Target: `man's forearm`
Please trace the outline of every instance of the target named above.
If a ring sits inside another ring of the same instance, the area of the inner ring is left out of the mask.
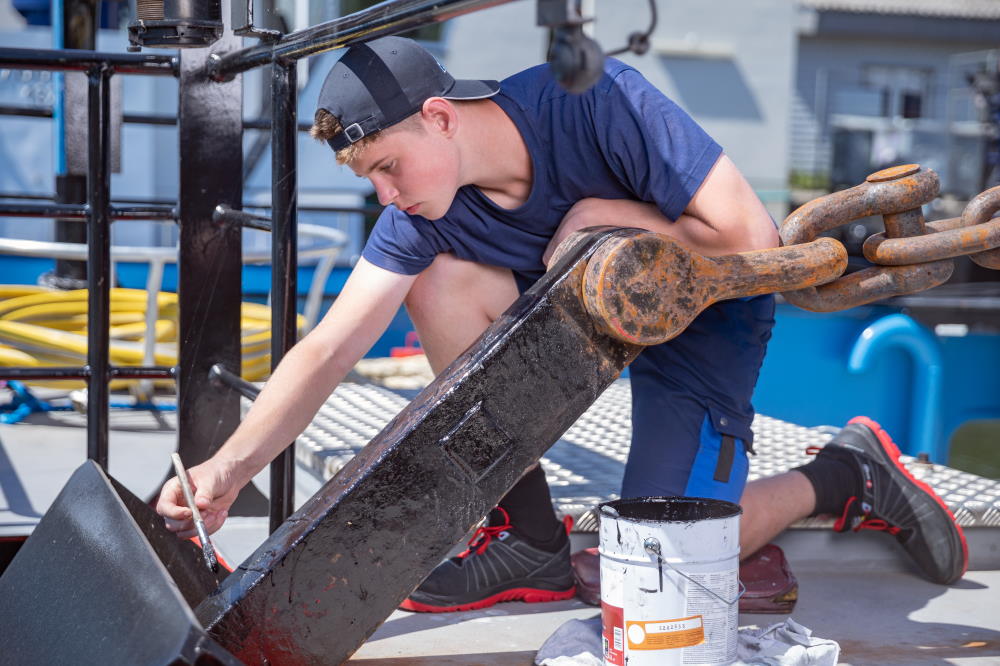
[[[214,458],[230,467],[242,486],[272,460],[306,428],[325,400],[347,373],[352,364],[350,360],[307,337],[288,352],[253,404],[245,419]]]

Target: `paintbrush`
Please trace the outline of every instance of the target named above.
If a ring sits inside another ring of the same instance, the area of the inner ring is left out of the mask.
[[[215,574],[218,570],[218,563],[214,548],[209,538],[206,526],[196,505],[194,495],[189,478],[178,454],[174,452],[171,457],[187,503],[193,514],[193,520],[201,545],[205,562],[210,570]]]

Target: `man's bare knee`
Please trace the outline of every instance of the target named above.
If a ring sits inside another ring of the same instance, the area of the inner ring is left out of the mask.
[[[460,277],[463,262],[450,253],[444,253],[436,256],[431,265],[418,276],[405,299],[405,306],[412,316],[417,315],[431,308],[441,300],[445,295],[448,285],[461,284],[454,281]]]
[[[419,275],[404,302],[413,319],[430,316],[460,301],[466,307],[474,302],[493,320],[517,298],[517,289],[509,270],[460,259],[449,253],[438,254],[429,267]]]

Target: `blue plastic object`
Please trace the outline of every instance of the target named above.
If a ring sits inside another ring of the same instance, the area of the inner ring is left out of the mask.
[[[0,404],[0,424],[14,424],[18,423],[33,413],[60,411],[73,411],[73,405],[57,405],[38,398],[21,382],[9,379],[5,384],[12,393],[12,398],[7,404]],[[128,409],[165,412],[176,411],[176,404],[159,404],[143,401],[112,401],[108,404],[111,409]],[[0,382],[0,386],[4,386],[4,381]]]
[[[1000,419],[1000,334],[973,332],[957,336],[940,336],[900,312],[901,308],[878,304],[835,313],[810,313],[782,303],[776,313],[777,321],[752,402],[759,413],[807,426],[842,426],[853,416],[864,415],[878,421],[905,453],[914,456],[926,451],[934,462],[947,463],[951,439],[960,426],[972,420]]]
[[[24,384],[18,381],[8,380],[5,385],[13,394],[10,402],[0,405],[0,424],[16,424],[32,413],[58,411],[72,411],[72,406],[53,405],[47,401],[41,400],[34,396]]]
[[[857,338],[848,358],[848,368],[851,373],[858,374],[866,372],[875,360],[891,346],[902,348],[911,356],[913,363],[912,378],[909,386],[904,384],[900,386],[901,399],[909,403],[910,433],[908,451],[912,453],[927,453],[931,461],[946,464],[948,457],[948,442],[943,439],[941,431],[941,406],[943,367],[941,346],[936,336],[910,317],[899,312],[880,318],[866,327]]]

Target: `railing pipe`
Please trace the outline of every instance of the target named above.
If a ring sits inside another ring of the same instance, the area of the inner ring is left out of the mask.
[[[0,367],[0,380],[18,380],[22,381],[41,380],[67,380],[78,379],[87,380],[90,376],[89,368],[76,366],[59,367],[53,366],[51,367]]]
[[[54,218],[83,221],[89,221],[88,209],[86,205],[59,203],[48,203],[36,204],[24,202],[16,203],[0,203],[0,217]]]
[[[175,126],[178,122],[176,116],[157,114],[124,113],[121,120],[127,124],[139,124],[161,126]],[[11,116],[45,118],[51,118],[55,115],[53,109],[48,107],[0,105],[0,116]],[[271,124],[269,118],[243,119],[243,129],[270,130]],[[299,132],[308,132],[311,128],[311,122],[301,122],[296,125]]]
[[[176,367],[156,366],[136,366],[134,367],[111,367],[110,374],[112,379],[176,379]]]
[[[242,396],[252,401],[258,397],[261,389],[234,373],[225,368],[222,364],[215,364],[210,370],[210,379],[216,385],[228,387],[238,391]]]
[[[383,2],[364,10],[291,33],[277,41],[260,44],[211,59],[208,64],[209,75],[218,80],[228,80],[237,74],[278,61],[295,61],[311,55],[386,35],[404,32],[435,22],[441,22],[475,10],[507,3],[512,0],[397,0],[393,2]]]
[[[55,218],[73,221],[89,221],[89,207],[85,205],[56,203],[35,204],[24,202],[17,203],[0,203],[0,217]],[[177,216],[176,209],[172,206],[149,205],[145,206],[109,206],[108,211],[109,218],[113,220],[134,221],[141,220],[164,221],[176,221]]]
[[[294,62],[275,61],[272,66],[272,209],[271,360],[273,370],[296,341],[297,237],[296,199],[297,193],[296,148],[296,67]],[[272,534],[294,511],[294,441],[271,462],[270,475],[270,530]]]
[[[39,118],[52,118],[54,115],[53,108],[43,107],[0,105],[0,116],[34,117]]]
[[[214,222],[222,224],[235,224],[242,227],[250,228],[270,232],[272,231],[272,226],[270,218],[263,216],[250,213],[242,210],[234,209],[224,204],[220,204],[214,209],[212,217]]]
[[[297,205],[297,212],[317,212],[352,213],[370,215],[377,215],[383,210],[383,206],[375,205],[347,206],[325,206],[321,205],[313,206]],[[173,210],[175,204],[171,201],[166,199],[155,199],[123,197],[116,199],[117,203],[112,205],[112,213],[123,204],[133,204],[157,208],[162,206]],[[0,201],[7,199],[51,201],[55,198],[53,194],[22,193],[0,192]],[[245,209],[260,210],[267,210],[271,208],[270,204],[258,203],[244,204]],[[267,227],[269,231],[269,218],[259,216],[262,220],[266,219],[268,223]],[[269,120],[267,128],[270,128]]]
[[[179,61],[176,55],[109,53],[85,50],[67,49],[46,49],[4,48],[0,51],[0,68],[24,69],[58,71],[90,71],[96,67],[107,67],[114,73],[177,76],[179,69]]]
[[[82,243],[61,243],[18,239],[0,238],[0,255],[9,255],[50,258],[75,259],[86,259],[88,250],[87,245]],[[297,226],[300,234],[326,241],[325,245],[312,246],[298,252],[299,259],[312,259],[338,253],[346,242],[346,235],[341,231],[322,226],[303,223]],[[114,261],[147,262],[163,259],[170,263],[177,260],[177,247],[149,247],[115,246],[112,249]],[[259,264],[268,263],[271,259],[271,251],[257,250],[243,253],[243,264]]]
[[[88,457],[104,469],[108,470],[108,424],[110,361],[109,353],[111,256],[110,246],[110,79],[112,72],[111,68],[99,66],[90,69],[88,79],[88,198],[89,202],[87,278],[88,282],[88,338],[87,365],[89,369],[87,411]]]
[[[9,379],[26,381],[39,380],[70,380],[74,379],[87,380],[91,375],[89,368],[77,366],[59,367],[0,367],[0,379]],[[109,373],[111,379],[175,379],[176,375],[175,368],[163,366],[131,366],[127,367],[111,367]]]

